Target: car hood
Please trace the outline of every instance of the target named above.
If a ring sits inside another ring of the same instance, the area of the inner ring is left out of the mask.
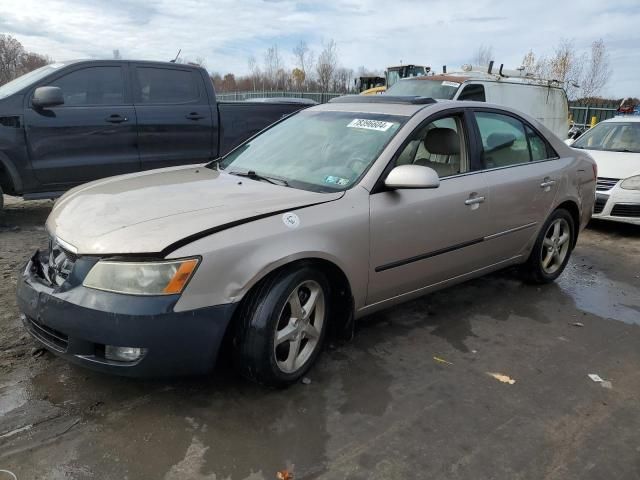
[[[640,175],[640,153],[606,151],[598,150],[584,150],[596,161],[598,168],[598,176],[601,177],[623,179],[631,176]]]
[[[76,248],[78,254],[110,254],[159,253],[174,243],[207,230],[244,221],[255,217],[335,200],[341,197],[344,193],[318,193],[280,186],[224,173],[201,166],[192,166],[151,171],[99,180],[73,189],[58,200],[47,221],[47,231]]]

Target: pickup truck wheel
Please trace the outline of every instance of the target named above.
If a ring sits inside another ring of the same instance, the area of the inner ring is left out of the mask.
[[[321,273],[309,267],[282,270],[262,281],[243,302],[237,322],[234,346],[236,365],[242,375],[261,384],[277,387],[283,387],[296,382],[310,369],[320,353],[327,328],[329,309],[329,286],[326,277]]]
[[[528,261],[523,265],[522,270],[526,280],[538,284],[550,283],[560,276],[567,264],[574,244],[575,232],[575,227],[573,219],[569,212],[563,209],[558,209],[552,213],[545,223],[539,234]]]

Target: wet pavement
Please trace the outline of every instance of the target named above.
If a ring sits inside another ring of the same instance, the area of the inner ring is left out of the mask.
[[[640,479],[640,228],[597,223],[583,233],[567,269],[558,283],[542,287],[524,285],[511,270],[465,283],[361,320],[354,341],[330,346],[310,374],[311,384],[271,391],[242,381],[223,363],[211,377],[146,382],[109,376],[76,367],[43,351],[21,330],[14,298],[16,269],[46,237],[41,227],[51,204],[47,202],[13,203],[0,218],[0,419],[0,468],[12,471],[18,479],[274,479],[278,470],[289,469],[297,478],[354,479],[436,478],[441,479]],[[507,374],[516,383],[503,383],[487,373]],[[611,385],[593,382],[587,374],[598,374]]]

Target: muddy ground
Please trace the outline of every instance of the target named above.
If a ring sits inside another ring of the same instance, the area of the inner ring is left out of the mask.
[[[41,350],[22,330],[13,294],[20,266],[47,239],[42,226],[52,202],[10,202],[0,219],[0,468],[12,471],[18,479],[274,479],[278,470],[289,469],[297,478],[348,479],[640,479],[640,228],[611,224],[594,224],[582,234],[568,269],[557,283],[539,288],[525,285],[510,271],[475,280],[361,320],[355,341],[330,347],[310,374],[311,383],[280,391],[266,390],[239,380],[225,364],[208,378],[144,381],[107,376],[76,367]],[[486,372],[504,374],[516,381],[512,384],[500,382]],[[593,372],[611,383],[604,386],[587,378]]]

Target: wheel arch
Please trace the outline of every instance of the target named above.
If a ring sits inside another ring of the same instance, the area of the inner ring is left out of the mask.
[[[574,225],[575,230],[571,247],[573,249],[576,245],[580,229],[580,210],[576,202],[572,200],[566,200],[557,206],[555,210],[562,209],[568,211],[572,218]]]
[[[288,259],[272,264],[255,277],[238,302],[247,301],[251,293],[257,289],[263,282],[287,269],[292,269],[306,267],[316,269],[324,274],[327,278],[330,288],[331,315],[329,319],[329,328],[328,335],[348,340],[353,336],[354,320],[354,298],[351,283],[345,271],[335,262],[329,259],[316,256],[306,256],[301,258]],[[237,313],[227,329],[231,329],[231,324],[235,324]],[[235,312],[239,312],[243,309],[239,308]]]
[[[5,193],[12,195],[22,193],[22,182],[17,169],[6,154],[0,152],[0,186]]]

